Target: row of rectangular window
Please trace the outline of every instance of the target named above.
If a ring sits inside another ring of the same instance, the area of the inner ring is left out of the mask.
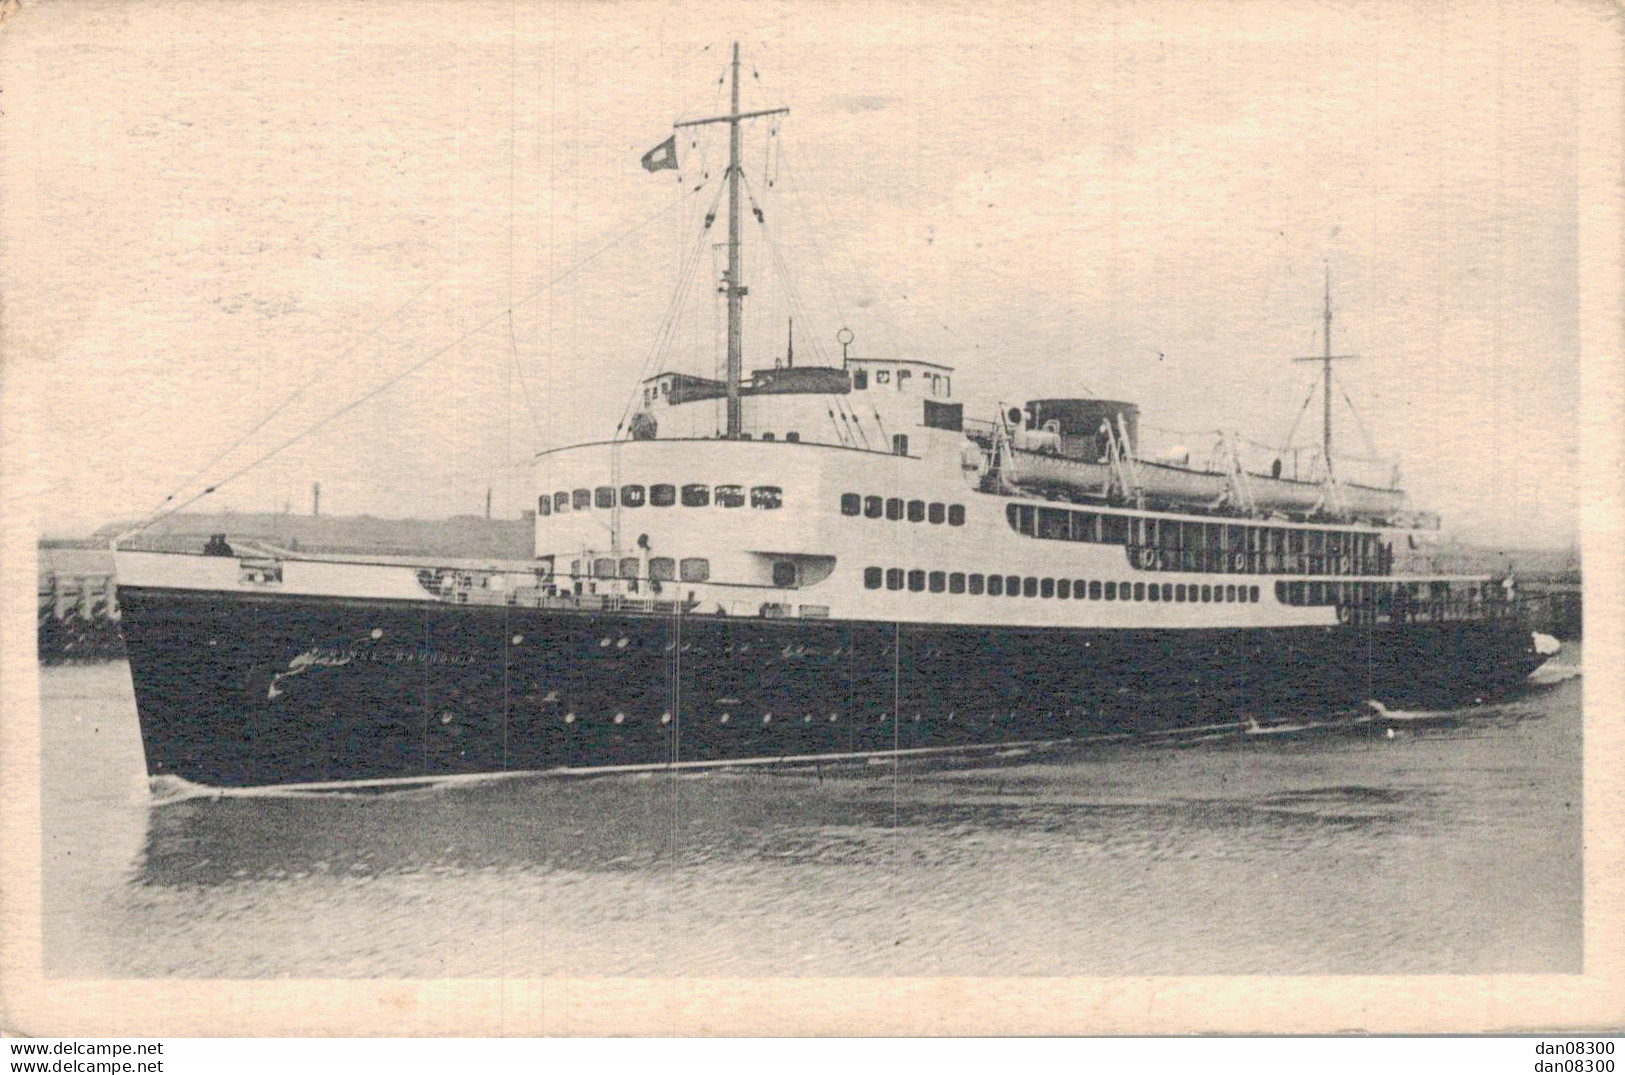
[[[1372,532],[1276,527],[1244,523],[1203,522],[1122,515],[1015,503],[1007,504],[1007,523],[1018,533],[1042,539],[1125,545],[1132,567],[1148,570],[1254,573],[1385,574],[1392,568],[1392,548]]]
[[[1146,601],[1175,603],[1258,602],[1261,594],[1258,586],[1227,584],[1185,584],[1046,578],[1028,576],[969,573],[866,567],[864,571],[864,584],[867,589],[959,594],[1068,599]]]
[[[965,507],[961,504],[950,504],[874,496],[861,496],[855,493],[845,493],[840,497],[841,514],[849,516],[862,516],[872,519],[884,518],[893,521],[926,522],[962,526],[965,521]]]
[[[1448,582],[1435,580],[1421,583],[1275,582],[1277,600],[1282,603],[1297,606],[1349,605],[1358,607],[1369,606],[1384,608],[1412,605],[1422,607],[1434,604],[1475,606],[1482,602],[1497,600],[1504,592],[1495,587],[1470,584],[1457,588]]]
[[[654,582],[669,581],[704,582],[709,580],[709,562],[707,558],[694,557],[678,560],[668,557],[651,557],[648,561],[647,577]],[[575,578],[638,580],[641,576],[641,561],[639,557],[603,558],[571,561],[570,574]]]
[[[929,382],[931,394],[946,396],[951,394],[951,376],[927,372],[922,372],[922,380]],[[857,391],[867,390],[869,383],[869,372],[860,368],[852,373],[852,388]],[[902,391],[913,375],[909,369],[899,369],[896,373],[896,388]],[[874,380],[877,385],[887,384],[891,380],[890,371],[882,369],[874,372]]]
[[[559,491],[551,495],[543,494],[538,498],[537,511],[541,517],[576,510],[627,508],[636,508],[644,506],[667,507],[680,503],[687,507],[705,507],[713,503],[724,508],[742,508],[747,502],[746,487],[732,484],[716,485],[690,484],[680,487],[670,484],[654,484],[645,489],[644,485],[632,484],[616,488],[612,486]],[[777,486],[765,485],[749,487],[748,500],[751,507],[762,510],[776,510],[783,505],[783,489]]]

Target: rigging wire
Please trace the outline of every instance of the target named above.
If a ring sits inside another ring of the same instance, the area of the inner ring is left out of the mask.
[[[507,239],[507,295],[509,306],[507,320],[512,368],[517,373],[524,401],[531,421],[533,431],[539,440],[541,436],[540,420],[532,403],[527,381],[519,356],[516,331],[513,314],[514,294],[514,261],[516,245],[516,219],[515,214],[517,63],[517,3],[511,5],[510,46],[508,177],[509,225]],[[508,442],[511,434],[507,419],[509,405],[504,399],[504,457],[512,454]],[[511,489],[505,489],[505,495],[511,494]],[[507,480],[511,486],[511,474]]]
[[[829,272],[817,239],[817,229],[811,222],[804,204],[806,197],[801,188],[795,167],[785,167],[784,174],[788,177],[790,186],[796,197],[796,203],[804,224],[807,228],[809,238],[824,279],[833,281],[833,275]],[[852,319],[840,297],[839,289],[831,285],[831,296],[843,324],[849,324]],[[793,165],[799,154],[799,150],[792,139],[791,144],[791,159],[789,163]],[[829,211],[827,201],[824,201],[825,210],[833,224],[835,218],[833,213]]]
[[[231,473],[199,493],[164,512],[142,522],[118,538],[123,540],[211,494],[242,475],[305,439],[326,424],[354,410],[491,326],[518,306],[527,304],[577,272],[649,224],[682,205],[688,197],[681,195],[662,209],[632,225],[550,280],[539,286],[511,305],[495,312],[455,338],[348,404]]]
[[[1362,419],[1360,414],[1348,392],[1343,386],[1339,385],[1339,389],[1349,407],[1366,448],[1373,458],[1379,457],[1379,452]]]
[[[786,297],[794,315],[800,317],[809,325],[816,325],[817,321],[810,316],[777,239],[767,224],[749,181],[742,173],[753,212],[769,251],[770,257],[785,289]],[[818,336],[815,332],[809,338],[814,351],[821,363],[827,366],[834,365]]]
[[[659,325],[615,430],[616,438],[625,429],[638,400],[639,393],[650,372],[669,352],[671,342],[675,335],[688,294],[700,263],[704,260],[703,253],[711,224],[707,223],[696,237],[693,245],[680,262],[677,286]],[[713,211],[721,192],[720,186],[711,206]]]
[[[327,373],[371,339],[384,327],[395,319],[440,281],[431,281],[414,293],[388,315],[377,322],[347,348],[322,365],[321,371],[301,385],[249,430],[240,436],[182,482],[169,494],[149,511],[149,516],[155,516],[171,501],[194,482],[252,437],[325,377]],[[144,529],[151,522],[143,522],[137,529]]]
[[[1310,387],[1309,391],[1304,400],[1281,447],[1282,451],[1290,450],[1298,428],[1302,419],[1314,397],[1315,393],[1319,386],[1318,379]]]

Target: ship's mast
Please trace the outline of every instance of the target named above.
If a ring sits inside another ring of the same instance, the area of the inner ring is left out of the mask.
[[[728,312],[727,364],[726,370],[727,412],[727,439],[739,439],[742,429],[740,386],[742,375],[742,301],[749,289],[741,283],[740,244],[740,205],[739,201],[741,132],[740,125],[743,120],[788,112],[787,108],[740,112],[740,63],[738,42],[733,42],[731,65],[731,109],[728,115],[676,123],[677,128],[722,122],[730,123],[730,154],[728,170],[728,269],[723,291],[727,294]]]
[[[1323,315],[1324,323],[1322,355],[1293,358],[1295,362],[1313,361],[1322,363],[1323,415],[1323,449],[1322,456],[1328,480],[1333,477],[1332,430],[1332,361],[1359,358],[1354,354],[1333,355],[1331,344],[1332,312],[1330,302],[1328,265],[1326,271]]]

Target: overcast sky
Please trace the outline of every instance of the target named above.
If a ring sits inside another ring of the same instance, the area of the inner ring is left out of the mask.
[[[644,173],[638,159],[681,119],[721,112],[727,44],[743,44],[746,108],[790,107],[783,121],[751,124],[744,170],[798,293],[797,361],[838,353],[834,332],[849,325],[857,352],[952,362],[971,415],[1029,397],[1096,394],[1139,401],[1146,426],[1175,432],[1232,428],[1263,442],[1286,436],[1314,375],[1288,358],[1317,352],[1323,272],[1332,271],[1335,348],[1362,356],[1339,370],[1361,422],[1339,401],[1339,443],[1399,459],[1414,499],[1467,538],[1512,544],[1566,544],[1576,536],[1580,445],[1579,157],[1601,23],[1553,4],[601,4],[292,2],[276,4],[29,4],[0,34],[6,84],[7,380],[14,434],[50,526],[86,527],[143,514],[204,467],[182,499],[310,428],[436,352],[445,352],[196,505],[307,510],[313,480],[330,512],[433,516],[481,511],[487,484],[506,515],[531,502],[527,461],[534,449],[609,437],[646,364],[727,156],[721,127],[683,138],[681,172]],[[661,365],[709,374],[721,359],[716,251],[705,250]],[[747,368],[783,351],[786,288],[747,211]],[[1300,442],[1318,437],[1318,406],[1299,425]]]

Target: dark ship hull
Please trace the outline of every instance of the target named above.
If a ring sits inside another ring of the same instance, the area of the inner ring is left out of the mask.
[[[220,787],[405,780],[520,771],[658,766],[948,749],[1231,725],[1357,706],[1371,698],[1399,706],[1459,700],[1518,683],[1543,660],[1515,618],[1214,630],[1091,630],[709,616],[127,588],[119,595],[149,774]]]

